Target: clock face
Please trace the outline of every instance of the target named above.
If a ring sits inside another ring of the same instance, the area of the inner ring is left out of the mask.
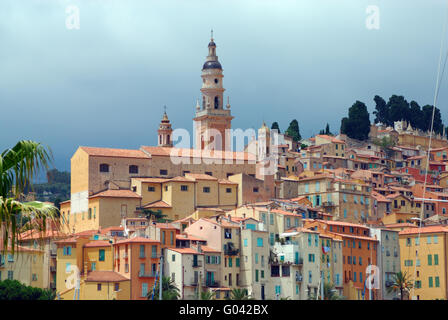
[[[216,84],[217,84],[219,80],[215,78],[214,81]]]

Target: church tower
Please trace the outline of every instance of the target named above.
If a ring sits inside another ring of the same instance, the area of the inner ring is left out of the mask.
[[[196,112],[194,120],[195,124],[195,144],[197,149],[209,149],[226,151],[231,149],[230,133],[232,116],[231,117],[229,100],[227,100],[227,104],[224,108],[224,93],[222,67],[216,54],[216,45],[213,39],[213,33],[208,48],[209,53],[203,66],[202,71],[202,86],[201,90],[202,96],[202,104],[200,105],[198,100],[196,107]]]
[[[171,147],[173,146],[172,139],[172,129],[171,125],[170,120],[169,120],[165,110],[163,117],[159,126],[158,133],[158,146],[163,147]]]
[[[271,145],[270,136],[270,130],[266,125],[264,121],[263,122],[262,126],[258,131],[258,154],[257,152],[258,157],[257,159],[261,161],[265,159],[270,156],[270,143]]]

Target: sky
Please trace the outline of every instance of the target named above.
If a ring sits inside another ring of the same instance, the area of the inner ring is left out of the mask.
[[[318,133],[329,122],[331,132],[339,132],[341,119],[356,100],[366,103],[370,112],[374,109],[373,97],[378,94],[387,100],[393,94],[404,95],[408,101],[415,100],[421,105],[433,103],[440,47],[448,10],[446,0],[159,0],[0,0],[0,153],[22,139],[31,139],[49,146],[54,154],[54,166],[60,170],[70,170],[70,158],[79,146],[138,148],[142,145],[156,145],[158,128],[165,104],[173,127],[192,131],[196,100],[200,99],[201,69],[205,59],[212,29],[224,75],[225,99],[229,96],[233,117],[232,128],[258,129],[264,120],[269,126],[277,120],[283,133],[293,118],[298,120],[302,136],[306,138]],[[447,82],[444,76],[441,83],[438,105],[444,122],[448,123],[448,101]],[[79,29],[71,28],[73,20],[73,6],[79,10]],[[378,16],[366,9],[370,6],[377,8]]]

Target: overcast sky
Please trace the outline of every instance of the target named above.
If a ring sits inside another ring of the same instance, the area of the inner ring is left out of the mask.
[[[432,104],[443,25],[446,18],[446,0],[229,0],[81,0],[0,0],[0,151],[12,146],[20,139],[32,139],[49,145],[53,151],[56,167],[61,170],[70,170],[70,158],[79,145],[107,147],[130,148],[157,144],[156,133],[165,105],[173,127],[191,130],[196,101],[200,97],[201,73],[212,28],[219,58],[224,70],[225,97],[230,96],[234,128],[259,128],[263,120],[269,125],[278,120],[282,133],[294,117],[298,120],[302,136],[308,137],[319,132],[328,121],[331,131],[339,131],[340,120],[356,100],[364,101],[371,112],[374,108],[373,97],[378,94],[387,100],[391,94],[399,94],[422,105]],[[66,8],[71,5],[79,7],[80,29],[68,29]],[[448,123],[448,104],[447,83],[445,79],[441,85],[439,104],[444,122]],[[366,9],[370,4],[379,8],[379,29],[368,29]]]

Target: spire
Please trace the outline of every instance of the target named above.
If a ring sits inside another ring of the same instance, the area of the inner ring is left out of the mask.
[[[168,121],[169,123],[169,121],[166,111],[166,104],[164,107],[164,112],[163,116],[162,121]]]
[[[199,99],[197,99],[196,108],[197,111],[201,110],[200,109]]]

